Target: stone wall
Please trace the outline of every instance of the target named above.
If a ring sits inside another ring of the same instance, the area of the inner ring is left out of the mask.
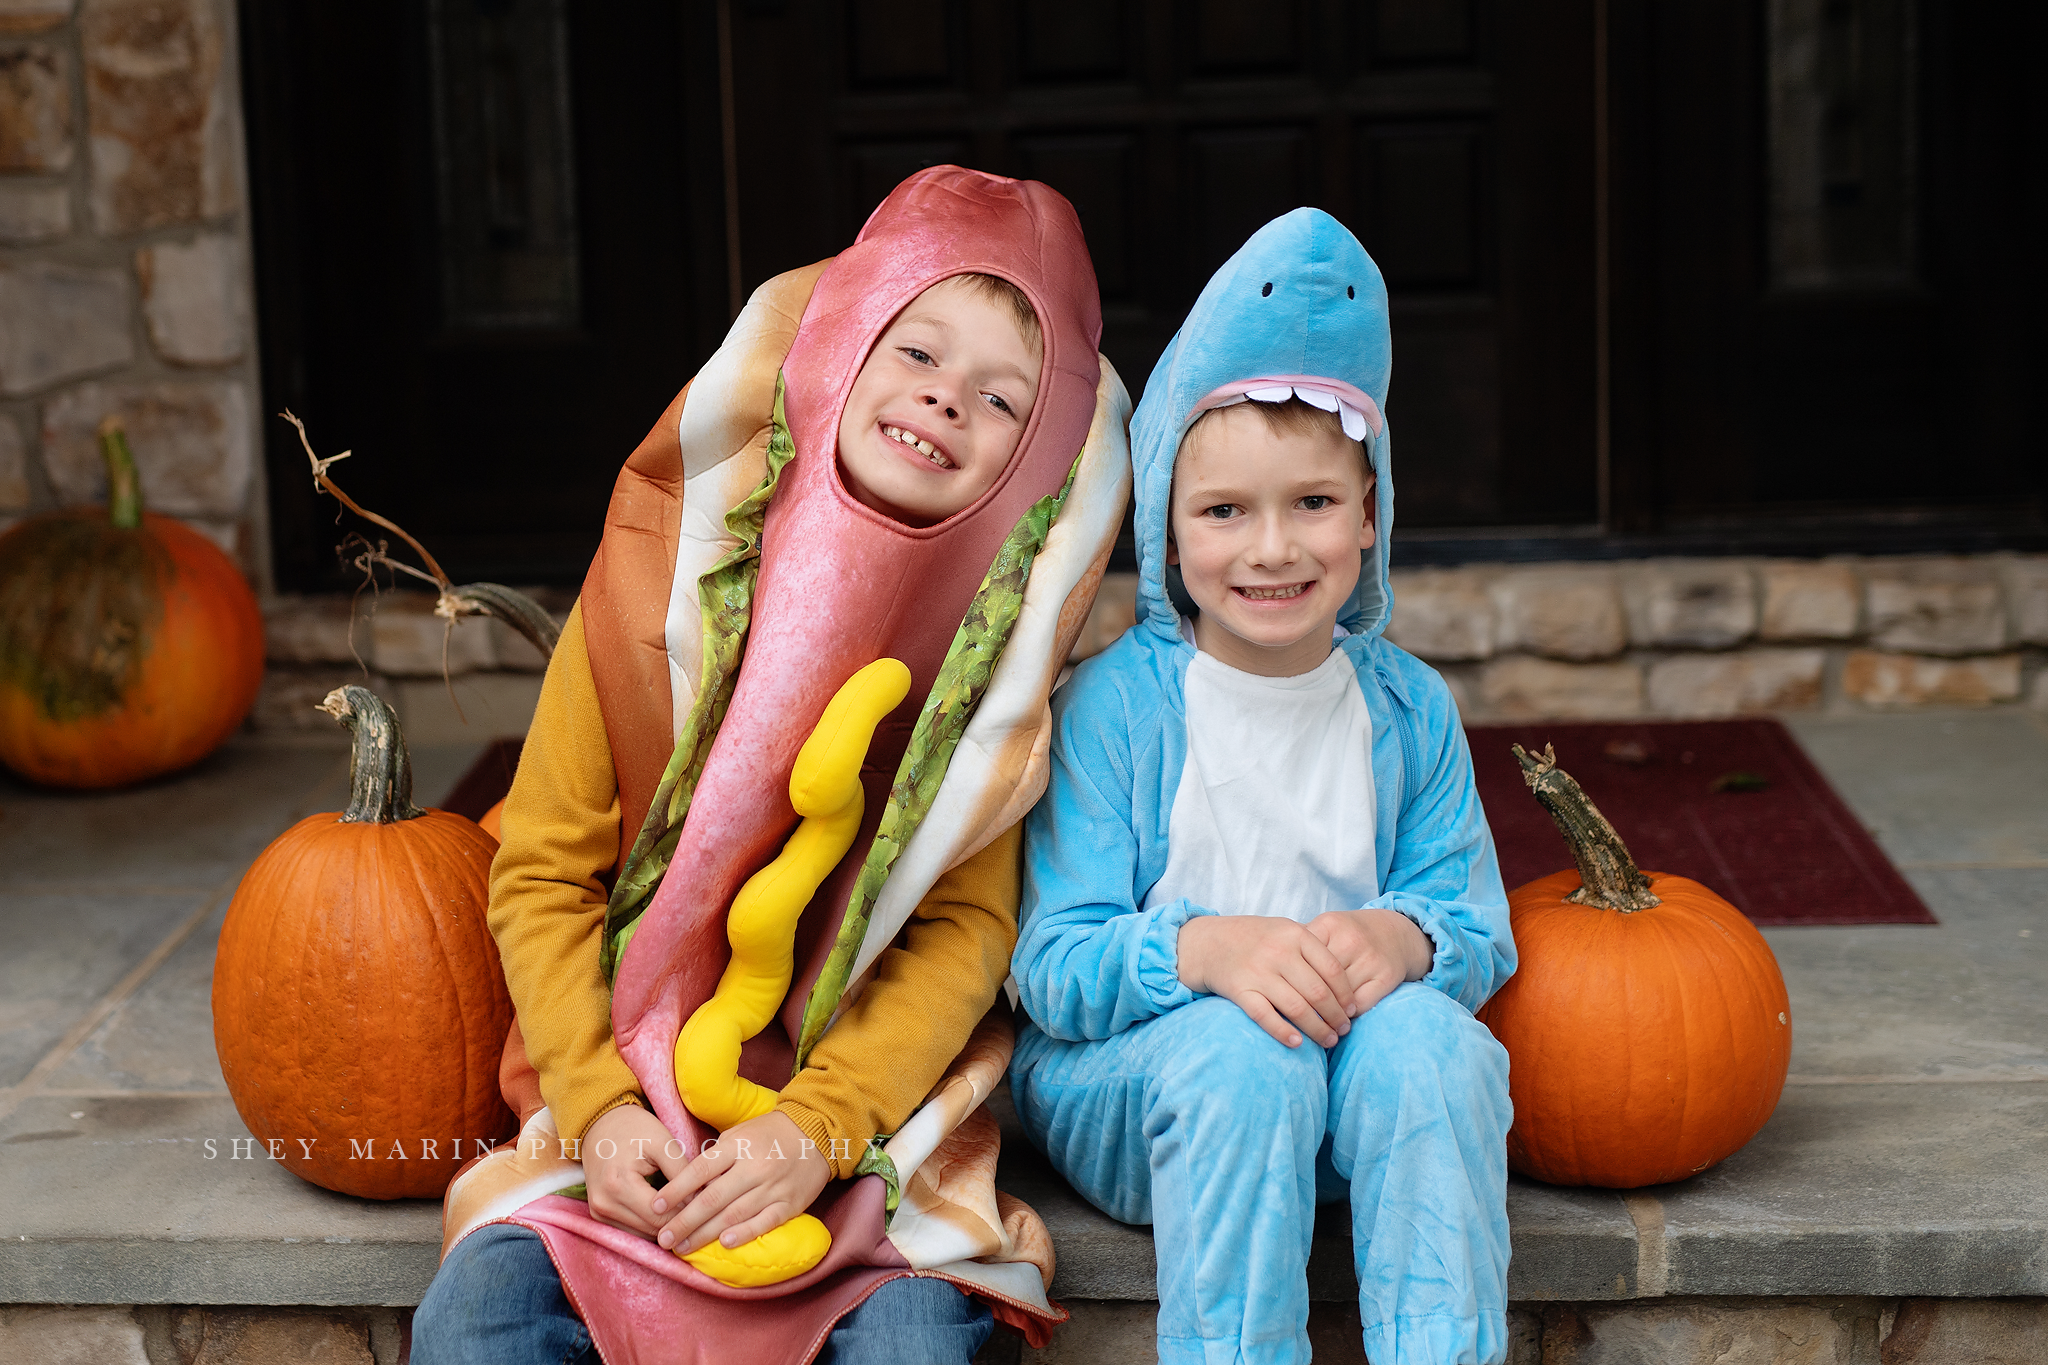
[[[331,732],[334,721],[314,708],[330,689],[349,682],[367,686],[394,705],[409,741],[416,745],[476,742],[525,732],[538,696],[545,660],[523,636],[495,619],[469,616],[453,623],[435,615],[432,593],[401,590],[346,596],[276,596],[265,601],[268,668],[250,724],[259,729]],[[573,590],[523,588],[559,621],[565,619],[576,598]]]
[[[1604,1303],[1515,1304],[1509,1308],[1507,1365],[2023,1365],[2048,1364],[2048,1301],[2037,1299],[1956,1299],[1839,1297],[1768,1299],[1682,1298]],[[976,1365],[1147,1365],[1156,1360],[1154,1302],[1068,1300],[1072,1321],[1057,1329],[1048,1348],[1022,1349],[999,1334]],[[1344,1365],[1366,1365],[1355,1304],[1312,1303],[1308,1329],[1315,1361]]]
[[[353,1308],[190,1307],[153,1305],[0,1306],[0,1360],[51,1365],[348,1365],[404,1365],[408,1352],[411,1309]]]
[[[2048,1301],[2036,1299],[1909,1299],[1841,1297],[1768,1299],[1701,1298],[1588,1304],[1521,1304],[1510,1307],[1508,1365],[2035,1365],[2048,1360]],[[343,1365],[403,1365],[409,1352],[410,1309],[203,1308],[155,1306],[0,1306],[0,1354],[10,1361],[91,1362],[95,1365],[294,1365],[314,1360]],[[1155,1360],[1156,1303],[1068,1300],[1073,1318],[1036,1351],[1000,1330],[976,1358],[976,1365],[1144,1365]],[[1317,1361],[1364,1364],[1356,1306],[1316,1302],[1308,1328]]]
[[[1963,557],[1881,557],[1810,560],[1656,559],[1593,564],[1484,565],[1396,572],[1389,638],[1444,672],[1467,719],[1705,717],[1776,711],[2031,703],[2048,707],[2048,554]],[[1102,647],[1134,619],[1135,575],[1113,575],[1105,584],[1079,653]]]
[[[1469,567],[1397,573],[1391,639],[1444,670],[1469,715],[1488,718],[1657,716],[1698,717],[1819,708],[1997,704],[2020,701],[2031,685],[2039,701],[2042,646],[2048,646],[2048,555],[1801,560],[1655,559],[1604,564]]]
[[[1693,718],[1769,712],[2015,704],[2048,707],[2048,554],[1805,560],[1655,559],[1603,564],[1486,565],[1396,572],[1390,639],[1440,668],[1467,719]],[[542,663],[527,643],[500,623],[470,619],[450,630],[423,593],[401,592],[375,598],[274,598],[267,607],[271,669],[253,722],[261,728],[324,728],[331,722],[311,706],[341,681],[363,681],[393,700],[416,743],[453,742],[525,731]],[[1135,621],[1136,575],[1109,574],[1073,654],[1077,661],[1104,648]],[[532,591],[561,619],[575,599],[572,591]],[[441,680],[444,658],[458,701]]]
[[[260,586],[265,572],[251,272],[233,0],[0,0],[0,529],[33,510],[104,500],[104,480],[94,434],[101,417],[116,411],[125,418],[149,508],[190,521],[236,557]]]

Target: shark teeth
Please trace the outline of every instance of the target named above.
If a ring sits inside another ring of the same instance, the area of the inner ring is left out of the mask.
[[[954,468],[953,464],[930,443],[900,428],[884,425],[882,429],[885,436],[917,451],[936,467],[944,469]]]

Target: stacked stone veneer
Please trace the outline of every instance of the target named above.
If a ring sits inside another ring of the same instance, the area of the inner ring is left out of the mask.
[[[259,582],[263,567],[257,463],[257,385],[232,0],[0,0],[0,527],[42,508],[104,500],[104,480],[94,429],[110,411],[125,418],[150,509],[190,521],[231,552]]]
[[[1827,707],[1876,708],[2013,703],[2026,697],[2048,706],[2048,554],[1805,560],[1655,559],[1594,564],[1482,565],[1396,572],[1389,638],[1443,671],[1468,719],[1706,717]],[[1134,618],[1135,575],[1110,575],[1077,654],[1091,653],[1111,641]]]
[[[457,743],[525,733],[546,663],[527,639],[497,620],[472,616],[451,622],[434,614],[434,597],[428,592],[402,590],[344,596],[273,597],[265,604],[268,668],[251,723],[258,729],[332,731],[332,718],[314,708],[331,688],[350,682],[370,687],[395,705],[408,738],[416,744]],[[573,590],[522,588],[560,621],[565,619],[576,598]]]
[[[1506,1365],[1955,1365],[2039,1365],[2048,1359],[2048,1300],[1820,1297],[1774,1299],[1673,1298],[1597,1303],[1516,1304],[1509,1309]],[[0,1308],[0,1356],[10,1361],[120,1365],[405,1365],[410,1345],[410,1309],[39,1305]],[[1033,1350],[1000,1331],[975,1359],[979,1365],[1142,1365],[1155,1360],[1155,1302],[1066,1300],[1073,1319],[1055,1331],[1049,1347]],[[1316,1302],[1307,1327],[1316,1360],[1365,1365],[1355,1305]]]
[[[1701,717],[1846,706],[1880,708],[2011,703],[2040,688],[2042,646],[2048,646],[2048,555],[1801,560],[1675,559],[1533,566],[1477,566],[1396,573],[1390,639],[1441,668],[1473,717]]]
[[[1706,717],[1789,710],[2048,703],[2048,555],[1817,560],[1657,559],[1601,564],[1489,565],[1395,572],[1391,639],[1443,671],[1468,719]],[[478,722],[442,723],[443,665],[464,697],[474,696],[491,710],[490,733],[522,732],[542,663],[527,643],[500,623],[469,619],[450,630],[423,593],[395,593],[381,598],[276,598],[267,612],[271,669],[255,722],[265,728],[323,728],[330,722],[311,706],[340,681],[365,681],[397,700],[410,732],[475,736]],[[1078,661],[1106,646],[1135,620],[1136,575],[1110,574],[1073,653]],[[572,590],[533,590],[560,619],[574,600]]]

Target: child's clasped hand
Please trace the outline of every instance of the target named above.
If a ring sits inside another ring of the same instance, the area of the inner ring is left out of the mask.
[[[1324,913],[1306,925],[1285,918],[1238,915],[1197,916],[1180,927],[1177,944],[1179,979],[1192,991],[1220,995],[1236,1004],[1268,1033],[1287,1047],[1298,1047],[1305,1036],[1331,1048],[1350,1030],[1350,1021],[1375,1005],[1403,981],[1420,980],[1430,970],[1434,949],[1428,936],[1408,917],[1381,908]]]
[[[830,1162],[786,1115],[773,1111],[731,1128],[693,1157],[650,1111],[630,1103],[605,1112],[588,1130],[581,1146],[590,1210],[597,1219],[653,1239],[665,1248],[685,1255],[717,1239],[728,1247],[738,1247],[804,1212],[823,1190],[832,1175]],[[658,1169],[667,1182],[657,1190],[650,1179]]]

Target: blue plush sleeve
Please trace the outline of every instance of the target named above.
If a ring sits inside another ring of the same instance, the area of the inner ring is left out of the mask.
[[[1490,831],[1476,789],[1468,744],[1447,687],[1431,672],[1427,700],[1408,718],[1415,728],[1412,745],[1419,783],[1412,783],[1398,818],[1392,863],[1381,892],[1369,905],[1394,910],[1416,921],[1436,946],[1432,967],[1423,981],[1475,1011],[1511,976],[1517,963],[1506,898]]]
[[[1012,964],[1023,1008],[1045,1033],[1064,1040],[1102,1039],[1195,998],[1176,974],[1179,927],[1191,916],[1212,913],[1182,899],[1140,911],[1135,900],[1143,851],[1134,812],[1134,748],[1121,689],[1083,673],[1056,697],[1048,790],[1026,820],[1021,931]]]

